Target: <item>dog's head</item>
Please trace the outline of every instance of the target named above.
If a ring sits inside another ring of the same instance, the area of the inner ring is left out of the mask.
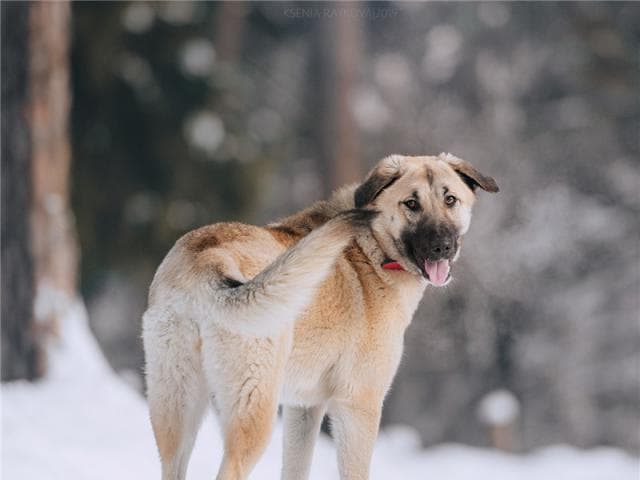
[[[369,174],[363,183],[355,190],[354,199],[356,208],[368,206],[374,207],[381,212],[372,223],[372,230],[389,262],[397,262],[403,269],[424,276],[432,285],[445,286],[450,280],[450,264],[456,260],[459,254],[462,237],[468,230],[477,187],[489,192],[498,192],[498,187],[494,179],[484,175],[467,162],[449,154],[442,154],[438,156],[426,156],[412,157],[393,155],[382,160]]]

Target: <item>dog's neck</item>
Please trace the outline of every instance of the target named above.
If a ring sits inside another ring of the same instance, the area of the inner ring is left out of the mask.
[[[405,327],[409,325],[423,295],[427,283],[422,277],[403,270],[390,270],[384,268],[384,263],[388,259],[372,231],[367,231],[357,237],[351,247],[347,247],[345,258],[349,261],[360,277],[364,275],[367,279],[366,287],[363,283],[363,287],[378,295],[384,292],[383,296],[398,306],[397,310],[385,320]],[[389,313],[380,312],[384,316]],[[391,298],[396,297],[395,303]]]
[[[426,283],[421,276],[408,272],[398,265],[399,268],[389,267],[389,263],[394,263],[377,238],[373,231],[369,230],[356,237],[355,241],[369,261],[382,281],[387,285],[415,286],[422,289],[426,288]]]

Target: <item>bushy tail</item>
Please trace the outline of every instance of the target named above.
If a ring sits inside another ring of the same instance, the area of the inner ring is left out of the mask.
[[[361,228],[366,227],[378,212],[371,210],[350,210],[340,214],[302,239],[294,246],[279,256],[276,260],[250,281],[232,288],[222,288],[215,293],[214,307],[215,311],[214,320],[229,330],[254,336],[271,336],[281,332],[283,326],[294,321],[304,308],[308,305],[321,282],[326,279],[337,258]]]

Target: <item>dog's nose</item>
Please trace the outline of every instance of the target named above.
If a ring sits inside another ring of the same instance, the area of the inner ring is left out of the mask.
[[[454,226],[444,223],[437,223],[426,221],[420,224],[416,230],[416,239],[412,246],[418,257],[426,260],[433,261],[452,258],[456,253],[458,238],[457,233]]]
[[[452,249],[452,239],[446,238],[438,241],[433,244],[431,249],[431,253],[435,256],[446,256],[450,254]]]

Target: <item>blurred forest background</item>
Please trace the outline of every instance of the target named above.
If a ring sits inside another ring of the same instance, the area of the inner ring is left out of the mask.
[[[81,254],[80,287],[89,309],[91,326],[113,367],[142,391],[140,321],[153,271],[178,237],[192,228],[226,219],[265,224],[327,195],[336,186],[359,179],[377,160],[391,153],[434,154],[448,150],[496,177],[502,193],[480,198],[453,284],[445,289],[429,289],[406,337],[405,357],[384,410],[383,423],[409,423],[420,431],[424,445],[452,441],[483,445],[491,441],[478,409],[489,392],[505,389],[517,399],[520,411],[510,426],[511,448],[522,450],[563,441],[579,446],[616,445],[637,453],[640,449],[640,141],[640,5],[631,2],[599,3],[324,3],[76,2],[71,5],[71,192]]]

